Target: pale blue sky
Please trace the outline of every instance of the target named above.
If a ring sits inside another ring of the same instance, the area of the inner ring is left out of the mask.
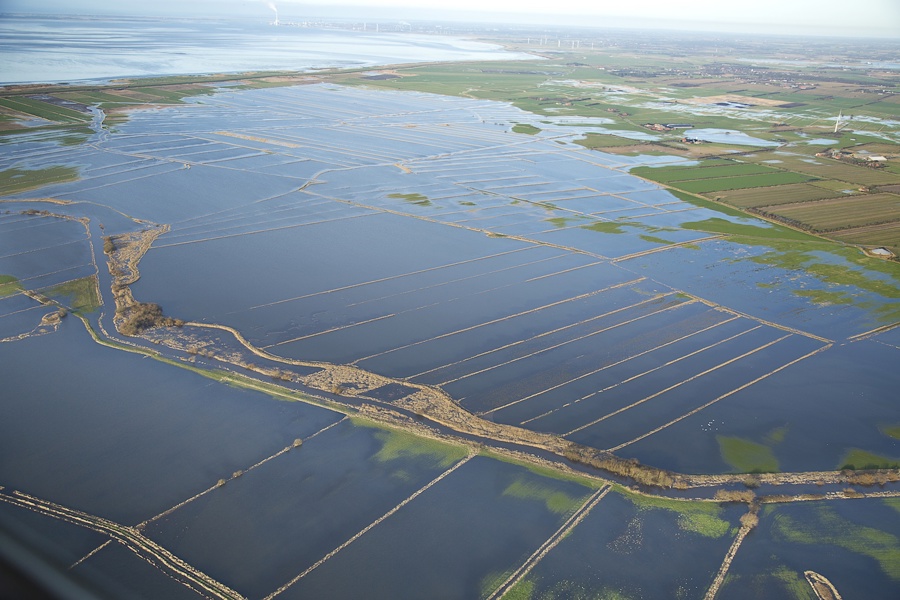
[[[379,14],[389,18],[430,18],[454,20],[481,20],[565,24],[602,27],[623,25],[730,31],[753,31],[769,33],[810,33],[824,35],[874,36],[900,38],[900,0],[867,0],[857,3],[838,0],[617,0],[568,0],[554,3],[546,0],[343,0],[272,0],[282,15],[376,18]],[[0,0],[0,12],[31,12],[145,14],[181,16],[205,14],[227,16],[232,15],[265,17],[271,13],[268,0],[155,0],[151,2],[136,2],[117,0]]]

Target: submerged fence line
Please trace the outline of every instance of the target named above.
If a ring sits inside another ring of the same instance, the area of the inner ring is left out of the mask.
[[[779,367],[731,391],[726,393],[687,413],[632,440],[623,443],[607,450],[613,452],[641,440],[662,430],[705,409],[723,399],[741,391],[797,363],[832,347],[833,344],[828,344]]]
[[[193,590],[219,598],[243,598],[240,594],[205,574],[152,540],[143,536],[136,528],[125,526],[103,518],[76,510],[17,491],[0,494],[0,500],[42,514],[102,533],[121,543],[140,557],[158,568],[166,570],[175,575],[175,579]]]
[[[772,346],[790,337],[791,333],[763,345],[689,377],[662,390],[656,392],[631,404],[616,410],[588,423],[578,427],[564,434],[566,436],[581,431],[607,419],[617,415],[664,394],[683,385],[691,382],[719,369],[735,363],[746,357]],[[756,327],[733,336],[732,339],[749,332],[754,331]],[[661,366],[666,366],[678,361],[676,360]],[[723,340],[712,345],[714,346],[728,340]],[[696,354],[705,349],[701,349],[692,354]],[[620,383],[624,383],[630,380],[627,380]]]
[[[520,581],[564,538],[584,519],[613,487],[608,484],[599,489],[587,499],[583,505],[571,515],[569,519],[549,538],[489,596],[487,600],[496,600],[500,598]]]
[[[473,458],[477,454],[471,453],[470,454],[404,500],[336,548],[288,582],[267,596],[262,600],[270,600],[285,591],[297,582],[348,546],[395,513]]]
[[[571,383],[594,375],[604,370],[612,368],[660,349],[713,329],[719,326],[735,321],[739,318],[734,316],[702,329],[694,331],[681,337],[606,365],[565,382],[558,384],[540,392],[534,393],[522,400],[527,400],[539,395],[565,386]],[[586,395],[579,398],[521,422],[521,426],[547,416],[567,407],[575,404],[621,385],[691,356],[719,344],[738,336],[734,336],[721,340],[713,344],[628,378],[622,381]],[[737,335],[742,335],[747,332],[743,332]]]

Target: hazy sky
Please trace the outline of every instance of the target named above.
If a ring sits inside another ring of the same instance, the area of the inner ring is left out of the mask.
[[[675,29],[693,29],[782,33],[809,33],[900,38],[900,0],[866,0],[859,2],[839,0],[568,0],[561,2],[542,0],[312,0],[271,0],[282,15],[374,18],[380,13],[389,18],[443,18],[455,20],[481,20],[545,23],[564,23],[588,26],[645,25],[656,27],[667,25]],[[267,0],[155,0],[151,2],[135,2],[119,0],[0,0],[0,11],[19,12],[170,14],[177,16],[207,14],[251,16],[257,14],[262,20],[271,14]]]

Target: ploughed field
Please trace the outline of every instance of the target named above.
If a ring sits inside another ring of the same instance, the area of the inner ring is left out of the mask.
[[[794,585],[807,565],[808,532],[838,523],[853,534],[824,541],[844,559],[878,573],[875,597],[894,598],[900,576],[895,503],[867,498],[887,520],[875,525],[860,504],[762,511],[760,531],[780,545],[776,554],[738,551],[730,579],[716,580],[731,549],[754,547],[737,505],[648,498],[592,479],[507,462],[492,453],[394,430],[314,405],[276,402],[265,393],[225,386],[233,375],[201,369],[194,373],[95,344],[75,318],[43,322],[49,298],[111,333],[112,295],[102,240],[165,224],[140,262],[133,296],[188,324],[229,326],[269,361],[347,365],[388,379],[368,398],[387,406],[422,386],[438,387],[463,409],[484,420],[548,434],[655,466],[692,473],[829,470],[894,465],[900,460],[900,423],[895,406],[900,296],[896,266],[771,223],[718,210],[628,172],[633,167],[683,159],[621,156],[585,149],[569,126],[514,133],[512,125],[536,119],[503,103],[322,85],[221,92],[166,109],[141,111],[82,146],[35,139],[6,147],[0,166],[9,170],[77,169],[38,190],[12,185],[0,213],[0,340],[0,368],[9,378],[0,427],[0,519],[23,519],[60,544],[60,562],[113,590],[131,586],[147,597],[194,595],[203,589],[252,597],[573,597],[583,594],[701,597],[714,585],[724,597],[746,597],[742,580],[766,593]],[[766,166],[713,164],[697,193],[739,184],[786,185],[807,199],[806,176],[776,179]],[[165,550],[200,572],[162,563]],[[828,577],[841,566],[822,562]],[[876,551],[858,541],[877,539]]]

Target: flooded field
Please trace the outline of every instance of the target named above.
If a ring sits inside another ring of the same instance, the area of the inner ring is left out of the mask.
[[[539,598],[615,597],[634,598],[702,598],[712,582],[721,561],[737,533],[740,512],[734,508],[723,509],[716,505],[704,505],[673,501],[658,502],[635,495],[615,491],[606,495],[577,528],[546,556],[516,589],[526,597]],[[653,577],[646,577],[646,564],[654,566]]]
[[[898,504],[895,498],[832,503],[806,502],[766,508],[761,514],[760,526],[746,541],[733,563],[732,570],[721,591],[722,599],[769,598],[777,599],[815,598],[801,574],[805,571],[813,571],[824,576],[839,590],[853,590],[853,595],[875,599],[895,598],[900,575],[900,543],[895,526],[898,520]]]
[[[608,155],[573,143],[580,133],[514,134],[512,124],[537,120],[504,103],[318,84],[260,90],[222,91],[160,110],[142,110],[83,144],[64,145],[25,133],[0,156],[3,170],[76,169],[77,177],[4,194],[0,206],[0,370],[5,384],[0,422],[0,519],[27,513],[39,535],[61,539],[60,561],[79,573],[117,591],[121,585],[146,597],[205,594],[223,597],[572,597],[583,595],[698,598],[721,585],[720,598],[760,597],[814,569],[847,593],[875,588],[852,573],[880,569],[879,589],[898,590],[892,555],[900,527],[892,499],[850,499],[835,479],[821,484],[830,501],[759,506],[759,530],[743,523],[749,505],[714,501],[712,483],[666,493],[696,500],[680,501],[614,489],[583,464],[584,476],[559,469],[566,448],[595,451],[682,473],[723,475],[723,491],[752,493],[759,482],[730,474],[889,468],[900,463],[900,424],[895,405],[900,276],[894,266],[750,217],[719,211],[628,172],[662,158]],[[808,558],[831,541],[809,544],[807,532],[838,524],[885,550],[835,544],[848,575],[831,577],[842,567]],[[129,313],[154,306],[170,321],[139,339],[120,333]],[[553,455],[552,469],[502,460],[485,446]],[[812,474],[797,484],[816,488]]]

